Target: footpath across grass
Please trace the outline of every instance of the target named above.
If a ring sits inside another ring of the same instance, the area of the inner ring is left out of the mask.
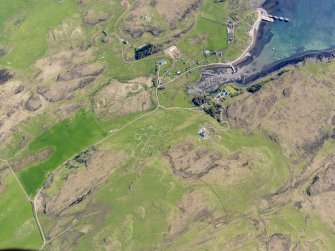
[[[29,195],[34,195],[39,187],[41,187],[46,178],[48,173],[56,168],[71,157],[99,139],[106,135],[106,133],[92,112],[86,112],[81,109],[73,118],[65,120],[57,124],[45,133],[40,136],[30,144],[29,149],[32,152],[37,153],[48,148],[52,149],[52,155],[45,160],[41,162],[31,165],[22,171],[19,175],[20,179]]]

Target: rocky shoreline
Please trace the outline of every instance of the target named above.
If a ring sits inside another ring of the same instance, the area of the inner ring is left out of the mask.
[[[296,65],[303,62],[311,60],[317,62],[329,62],[335,60],[335,47],[319,51],[305,51],[279,61],[274,62],[259,69],[255,71],[256,67],[252,65],[254,58],[260,55],[264,47],[271,38],[270,28],[270,24],[265,22],[261,22],[257,31],[255,42],[249,51],[249,56],[247,56],[234,65],[238,72],[236,73],[229,68],[221,66],[210,66],[204,69],[198,82],[197,86],[189,89],[189,92],[194,93],[199,93],[210,92],[225,84],[234,82],[241,85],[247,85],[261,78],[280,70],[285,67],[291,65]],[[274,13],[278,7],[278,0],[267,0],[260,6],[269,13]]]

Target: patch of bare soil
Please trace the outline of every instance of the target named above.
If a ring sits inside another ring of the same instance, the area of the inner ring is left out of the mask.
[[[265,131],[271,138],[279,143],[287,156],[298,159],[304,156],[313,154],[323,143],[330,135],[328,130],[331,125],[331,119],[334,113],[335,102],[335,91],[334,86],[326,76],[322,79],[315,79],[306,77],[307,73],[297,69],[295,71],[285,75],[276,80],[270,85],[265,85],[265,87],[255,94],[247,94],[238,101],[228,106],[226,110],[226,115],[231,125],[235,127],[241,127],[250,130],[260,129]]]
[[[121,153],[105,151],[96,151],[91,154],[78,155],[67,167],[73,170],[63,181],[62,185],[54,184],[55,185],[60,186],[55,194],[50,195],[46,192],[43,193],[43,202],[45,206],[45,213],[48,215],[58,215],[62,213],[62,211],[70,207],[74,206],[82,201],[92,192],[94,188],[101,184],[109,175],[112,171],[120,165],[123,159],[123,154]],[[46,184],[50,189],[53,185],[51,180],[51,184]],[[80,163],[74,167],[73,162]]]
[[[35,162],[41,161],[47,158],[52,154],[52,150],[50,149],[46,149],[36,154],[30,155],[27,156],[19,159],[13,160],[12,160],[9,162],[13,170],[18,172],[19,171],[31,164]]]
[[[149,93],[146,89],[151,83],[151,79],[143,78],[132,80],[126,83],[122,83],[115,81],[104,87],[95,95],[94,100],[94,109],[97,115],[102,118],[109,118],[118,117],[123,115],[141,111],[145,111],[151,108],[152,104]]]
[[[283,234],[279,233],[275,233],[277,234],[273,234],[268,240],[266,244],[266,249],[270,251],[285,251],[290,250],[291,246],[291,237],[288,235]]]
[[[175,174],[183,178],[203,179],[210,183],[214,183],[218,185],[227,185],[242,179],[248,175],[259,161],[258,157],[254,154],[250,154],[246,152],[239,152],[229,155],[225,155],[217,151],[205,150],[196,147],[190,143],[175,145],[169,149],[165,156]]]
[[[169,228],[167,240],[168,241],[177,237],[188,230],[189,226],[192,222],[198,222],[207,221],[213,216],[213,211],[207,199],[203,193],[198,190],[194,190],[194,191],[184,194],[178,204],[178,208],[176,212],[170,217],[169,224]]]

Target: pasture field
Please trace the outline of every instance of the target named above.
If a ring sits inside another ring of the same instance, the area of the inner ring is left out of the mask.
[[[200,125],[210,123],[210,117],[199,112],[195,112],[175,109],[177,110],[158,111],[150,116],[130,126],[123,132],[116,135],[107,141],[115,149],[127,149],[133,156],[142,157],[155,155],[159,155],[180,139],[195,141],[199,144],[209,148],[218,149],[232,153],[248,150],[253,150],[255,155],[259,155],[262,160],[259,166],[252,173],[245,182],[229,187],[229,194],[224,194],[221,196],[233,201],[228,204],[232,206],[232,211],[237,210],[240,206],[241,210],[246,210],[254,195],[265,193],[270,191],[274,191],[289,177],[289,162],[282,154],[279,147],[267,137],[260,133],[249,135],[238,129],[231,129],[227,131],[220,128],[218,134],[220,139],[214,139],[208,142],[199,140],[197,134]],[[259,189],[255,189],[259,183],[263,184]],[[235,197],[238,194],[244,194],[239,199]],[[241,203],[246,206],[241,208]]]
[[[108,77],[114,78],[122,82],[136,78],[144,76],[150,76],[154,74],[154,70],[155,62],[160,59],[157,58],[152,58],[146,59],[142,61],[134,63],[132,62],[128,63],[126,60],[125,63],[122,59],[121,48],[122,48],[120,44],[112,44],[101,47],[101,55],[103,59],[107,64],[109,70],[107,74]],[[113,57],[110,56],[112,53]]]
[[[232,240],[241,250],[252,250],[261,248],[263,244],[255,237],[264,232],[264,227],[255,227],[253,221],[261,221],[263,217],[267,219],[266,227],[270,235],[279,232],[290,234],[293,243],[312,240],[321,223],[317,216],[310,214],[312,224],[305,224],[304,213],[290,206],[280,206],[266,211],[267,195],[277,191],[290,176],[289,168],[295,168],[282,154],[277,144],[261,133],[248,134],[239,129],[225,129],[215,123],[207,116],[201,113],[182,110],[159,110],[145,117],[116,134],[101,145],[101,149],[126,152],[129,158],[127,162],[111,174],[107,182],[97,189],[91,199],[77,208],[68,211],[71,222],[76,219],[75,229],[82,231],[89,228],[89,233],[76,240],[76,250],[89,250],[100,246],[118,248],[137,248],[148,249],[159,246],[166,250],[187,249],[212,231],[214,222],[218,226],[212,236],[216,237],[202,244],[202,248],[220,249],[224,243],[229,246]],[[218,151],[224,154],[248,153],[257,157],[258,161],[249,172],[227,186],[224,181],[227,177],[222,177],[224,183],[218,184],[210,178],[186,179],[177,176],[173,173],[165,156],[168,150],[183,142],[188,142],[213,152]],[[193,191],[201,191],[208,200],[206,206],[211,216],[207,222],[196,217],[187,216],[176,223],[173,219],[177,217],[181,199]],[[198,127],[205,124],[212,127],[214,131],[211,139],[207,141],[201,140],[197,135]],[[331,230],[326,227],[322,232],[322,238],[328,248],[332,247]],[[169,228],[175,224],[184,226],[183,231],[176,237],[172,237]],[[63,244],[68,246],[66,238],[60,237],[53,243],[54,247]],[[52,226],[52,222],[41,213],[45,226]],[[102,223],[98,212],[104,212],[104,219]],[[170,238],[175,238],[172,243],[166,241]],[[241,242],[236,236],[244,236]],[[305,236],[301,236],[302,231],[307,231]],[[61,171],[59,178],[64,179]],[[225,236],[224,240],[217,237]]]
[[[319,236],[318,241],[313,242],[311,246],[313,250],[333,250],[335,247],[335,241],[331,233],[332,229],[320,219],[319,215],[315,214],[302,213],[296,208],[292,206],[286,206],[281,208],[278,212],[273,214],[271,218],[268,230],[270,234],[274,233],[283,232],[288,233],[293,236],[295,240],[300,240],[306,243],[310,242],[315,236]]]
[[[192,109],[192,95],[187,94],[187,87],[195,84],[199,77],[199,70],[191,71],[158,91],[159,101],[154,98],[156,90],[149,82],[158,76],[162,77],[163,84],[194,67],[208,63],[236,59],[250,42],[249,30],[255,19],[255,11],[250,9],[249,0],[216,2],[205,0],[200,7],[188,5],[191,1],[181,0],[189,14],[183,17],[171,7],[169,14],[163,10],[165,0],[150,1],[92,0],[13,0],[0,2],[0,50],[5,53],[0,58],[0,69],[7,68],[14,73],[13,79],[0,85],[0,106],[7,105],[0,114],[0,126],[1,139],[9,141],[0,149],[0,158],[8,160],[29,197],[23,192],[14,175],[5,169],[0,169],[0,248],[38,249],[41,245],[42,237],[33,215],[35,208],[47,241],[45,250],[262,250],[268,247],[271,238],[277,234],[289,236],[291,246],[308,245],[313,250],[334,250],[333,225],[323,216],[333,209],[319,213],[313,209],[326,201],[314,202],[318,195],[307,197],[304,190],[311,185],[310,179],[318,170],[300,180],[302,171],[309,170],[310,162],[332,163],[334,120],[328,126],[327,142],[310,155],[316,159],[298,161],[284,151],[281,144],[290,142],[285,137],[282,142],[262,128],[264,119],[273,119],[270,112],[271,91],[266,102],[260,96],[265,87],[258,94],[256,114],[264,115],[254,127],[247,127],[249,117],[238,116],[239,109],[226,109],[227,115],[220,124],[200,109]],[[145,43],[161,45],[163,50],[172,45],[179,47],[183,55],[177,60],[172,60],[162,52],[139,61],[134,61],[134,49]],[[306,64],[306,81],[326,82],[324,71],[335,68],[334,64]],[[327,101],[327,106],[320,106],[320,115],[333,116],[333,110],[327,114],[334,103],[325,90],[318,102]],[[234,20],[233,43],[229,45],[225,19]],[[52,85],[64,86],[72,95],[51,99],[50,93],[63,90]],[[278,98],[283,104],[290,101],[290,85],[286,91],[278,90]],[[203,49],[212,51],[221,50],[224,56],[204,56]],[[168,60],[157,75],[157,62],[160,58]],[[121,98],[107,100],[113,97],[137,97],[119,106]],[[249,93],[245,93],[228,104],[247,100]],[[39,59],[48,62],[38,71],[34,62]],[[94,61],[100,61],[103,70],[95,72]],[[209,138],[203,139],[198,133],[205,128]],[[45,158],[38,155],[47,148],[51,154]],[[30,200],[35,198],[38,190],[37,207],[33,207]],[[275,125],[288,121],[288,109],[284,109],[286,118]],[[168,22],[165,15],[175,15],[175,20]],[[97,117],[99,107],[107,112]],[[232,95],[235,91],[231,86],[225,86]],[[118,88],[100,89],[113,84]],[[237,117],[234,122],[228,111]],[[244,106],[252,109],[251,101]],[[130,104],[143,109],[131,109]],[[273,90],[281,85],[273,84]],[[107,95],[99,97],[99,91]],[[158,102],[163,106],[156,109]],[[298,107],[291,103],[292,109]]]
[[[30,144],[29,149],[32,152],[36,153],[48,148],[52,148],[52,155],[40,163],[36,163],[23,170],[19,175],[22,182],[28,194],[33,195],[36,191],[44,182],[48,173],[53,170],[76,153],[82,150],[106,134],[104,130],[91,112],[86,112],[81,110],[72,118],[62,121],[37,138]]]
[[[95,202],[104,204],[107,203],[113,206],[113,211],[105,217],[108,224],[104,224],[100,233],[100,239],[104,236],[103,234],[111,231],[117,236],[118,236],[122,246],[130,246],[142,249],[147,249],[152,247],[153,243],[160,243],[168,226],[166,219],[173,208],[185,191],[180,182],[174,180],[168,173],[160,160],[153,160],[141,170],[136,171],[136,168],[126,174],[123,169],[114,174],[106,185],[98,193]],[[137,180],[133,184],[129,194],[129,185],[133,180]],[[116,231],[112,231],[116,226],[123,226]],[[131,238],[131,243],[128,242]]]
[[[202,7],[196,24],[190,32],[180,40],[177,44],[188,57],[195,59],[202,59],[202,52],[205,50],[220,50],[228,48],[227,37],[226,21],[227,9],[227,3],[217,4],[213,5],[212,1],[205,1]],[[207,60],[213,60],[211,57]]]
[[[6,26],[3,21],[9,22],[8,26],[10,30],[5,32],[7,37],[1,37],[0,43],[4,44],[10,48],[10,52],[0,59],[0,65],[4,66],[8,66],[20,69],[24,70],[36,59],[44,55],[48,47],[46,36],[48,31],[58,26],[63,19],[77,11],[76,1],[66,0],[59,4],[55,1],[43,0],[37,1],[17,1],[13,4],[3,0],[0,6],[3,11],[8,9],[11,10],[0,19],[0,25]],[[14,25],[10,25],[10,21],[16,24]],[[7,3],[12,6],[8,8]],[[9,16],[11,19],[8,21]]]
[[[42,241],[40,233],[36,223],[33,217],[33,212],[31,207],[31,203],[26,197],[24,193],[12,174],[8,174],[5,180],[5,190],[3,194],[1,194],[0,205],[0,224],[1,228],[0,241],[0,248],[13,248],[36,249],[40,247]]]
[[[2,1],[0,4],[1,8],[0,9],[0,25],[1,29],[4,29],[5,27],[5,22],[12,17],[17,15],[19,12],[28,8],[32,1],[24,1],[18,0],[14,0],[10,2],[6,1]],[[2,36],[5,34],[1,34],[1,39],[3,39],[6,37]]]
[[[192,107],[194,106],[191,101],[192,100],[192,96],[187,94],[185,89],[186,87],[191,85],[195,82],[199,75],[198,71],[196,71],[192,73],[187,73],[186,75],[172,83],[165,86],[164,89],[159,91],[159,97],[161,105],[165,106],[166,107]]]

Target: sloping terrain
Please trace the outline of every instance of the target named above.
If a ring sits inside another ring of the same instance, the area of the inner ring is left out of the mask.
[[[293,159],[298,158],[303,158],[316,152],[322,145],[324,141],[332,136],[334,126],[333,122],[335,114],[334,107],[335,94],[334,83],[331,82],[332,74],[330,73],[317,79],[305,70],[300,69],[292,71],[279,78],[268,85],[254,95],[248,94],[242,97],[237,101],[227,107],[226,114],[231,125],[245,128],[251,130],[258,128],[264,131],[280,144],[284,152]]]
[[[335,250],[334,232],[335,228],[335,141],[335,62],[308,62],[286,69],[284,73],[260,80],[260,91],[250,94],[248,87],[229,85],[231,94],[223,100],[219,123],[191,103],[192,97],[185,90],[198,81],[200,68],[210,63],[236,59],[250,42],[249,31],[255,19],[255,9],[263,1],[231,0],[222,1],[206,0],[138,0],[37,0],[0,1],[0,69],[0,249],[12,248],[52,250],[309,250]],[[134,50],[143,45],[152,43],[161,49],[157,54],[135,61]],[[174,45],[181,52],[179,60],[172,58],[163,52]],[[233,30],[228,32],[226,24],[233,24]],[[206,98],[216,99],[215,95],[206,94]]]

